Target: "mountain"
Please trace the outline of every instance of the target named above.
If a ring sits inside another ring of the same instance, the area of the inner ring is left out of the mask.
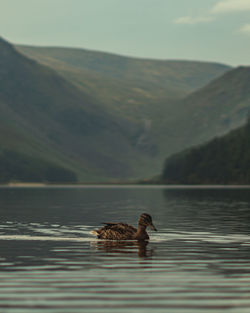
[[[161,149],[161,153],[166,152],[165,158],[186,148],[206,142],[214,137],[223,135],[232,130],[244,124],[249,113],[250,105],[250,67],[239,67],[229,71],[211,82],[206,86],[194,92],[183,99],[172,103],[173,108],[169,107],[169,113],[164,116],[166,122],[159,125],[157,131],[159,135],[159,142],[163,142]],[[162,133],[165,137],[165,144],[164,139]]]
[[[230,69],[230,67],[222,64],[203,62],[156,60],[132,58],[106,53],[74,48],[40,47],[22,46],[16,46],[18,51],[31,58],[54,69],[67,80],[74,84],[79,88],[92,97],[94,96],[97,102],[102,103],[106,110],[115,117],[124,117],[144,127],[145,121],[151,120],[151,125],[154,118],[160,109],[163,114],[169,103],[173,100],[182,98],[191,92],[204,86],[213,79],[221,75]]]
[[[95,100],[51,69],[32,60],[17,52],[13,46],[4,40],[0,38],[0,119],[1,123],[0,142],[0,163],[5,164],[4,168],[10,168],[6,179],[23,180],[25,170],[29,165],[35,172],[39,172],[34,179],[51,181],[52,170],[60,172],[57,180],[64,176],[64,181],[79,179],[83,181],[100,180],[115,178],[132,177],[138,175],[147,158],[144,154],[139,158],[140,152],[133,150],[132,142],[137,128],[127,120],[121,118],[113,119]],[[21,169],[22,174],[10,174],[16,167]],[[138,170],[135,174],[133,167]],[[24,164],[26,158],[28,164]],[[40,173],[38,164],[40,164]]]
[[[214,80],[205,87],[192,94],[183,100],[179,104],[184,117],[187,114],[193,118],[192,124],[189,130],[194,129],[188,135],[192,136],[195,132],[200,134],[200,139],[203,140],[216,133],[219,135],[224,133],[243,124],[249,112],[250,104],[250,67],[239,67],[226,73],[219,78]]]
[[[193,137],[184,140],[186,129],[190,120],[188,110],[184,113],[187,118],[187,125],[182,125],[183,113],[185,107],[180,109],[180,103],[182,99],[198,89],[203,87],[212,80],[217,78],[231,69],[227,65],[205,62],[149,60],[132,58],[81,49],[44,47],[16,46],[18,51],[42,64],[50,67],[75,86],[101,105],[104,111],[109,113],[115,120],[124,119],[134,126],[134,132],[130,138],[130,142],[141,158],[144,153],[147,159],[143,161],[144,166],[139,162],[141,169],[138,177],[149,176],[162,170],[162,165],[166,156],[196,142]],[[133,170],[137,172],[139,168],[137,163]],[[213,136],[218,134],[214,131]]]
[[[173,156],[167,159],[161,180],[163,183],[186,184],[250,184],[250,118],[246,125],[237,129],[222,137],[214,139],[206,144],[185,151],[179,154]]]
[[[125,82],[139,88],[143,86],[156,88],[159,90],[163,88],[166,98],[170,97],[169,92],[175,97],[181,96],[172,92],[178,90],[181,94],[186,94],[204,86],[213,79],[227,71],[230,67],[222,64],[192,61],[162,60],[141,59],[121,56],[113,54],[81,49],[69,48],[47,47],[36,47],[19,45],[15,48],[27,56],[47,65],[63,73],[64,71],[71,72],[77,75],[83,74],[84,76],[89,75],[96,79],[105,77],[106,80]]]
[[[13,180],[38,181],[105,181],[135,179],[151,176],[161,171],[165,159],[172,154],[222,135],[243,124],[248,114],[250,102],[250,68],[244,67],[233,69],[224,65],[200,62],[147,60],[123,57],[110,54],[79,49],[61,48],[45,48],[21,46],[13,46],[0,38],[0,171],[3,181]]]
[[[122,56],[109,53],[93,51],[84,49],[52,47],[39,47],[19,45],[15,47],[23,53],[42,62],[57,66],[70,66],[71,68],[88,70],[93,73],[112,78],[125,80],[144,81],[155,85],[159,85],[165,88],[169,84],[178,88],[181,87],[188,90],[196,89],[207,84],[213,78],[226,71],[229,67],[221,64],[206,62],[169,60],[162,60],[144,59]]]

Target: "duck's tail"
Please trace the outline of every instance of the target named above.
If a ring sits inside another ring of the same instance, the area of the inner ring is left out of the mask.
[[[92,230],[91,232],[90,230],[90,234],[98,236],[98,232],[96,230]]]

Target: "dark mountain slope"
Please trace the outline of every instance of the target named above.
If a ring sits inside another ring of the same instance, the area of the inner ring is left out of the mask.
[[[50,69],[35,62],[18,53],[10,44],[1,39],[0,44],[0,114],[2,123],[1,127],[5,129],[5,133],[0,136],[2,149],[8,149],[47,162],[55,162],[56,164],[77,172],[80,179],[88,180],[121,177],[137,175],[133,172],[130,160],[136,163],[137,159],[130,142],[130,135],[134,130],[132,124],[120,118],[115,120],[100,107],[95,101]]]
[[[167,159],[162,177],[162,181],[166,183],[183,184],[250,184],[250,119],[247,124],[247,125],[231,132],[223,137],[217,138],[206,144],[194,148],[173,156]]]

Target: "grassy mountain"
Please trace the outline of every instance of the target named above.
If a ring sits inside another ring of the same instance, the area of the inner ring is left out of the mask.
[[[206,86],[179,101],[173,103],[173,109],[169,108],[169,113],[165,117],[165,124],[159,124],[158,132],[160,142],[164,142],[164,138],[162,134],[165,134],[165,143],[163,143],[162,152],[166,152],[165,158],[174,153],[179,152],[186,148],[205,142],[217,136],[220,136],[244,124],[250,108],[250,67],[239,67],[228,72],[213,81]]]
[[[249,119],[247,125],[235,130],[220,138],[217,138],[204,145],[196,147],[173,156],[171,158],[167,159],[162,177],[162,181],[167,183],[186,184],[250,184],[250,121]]]
[[[133,148],[140,155],[145,154],[149,159],[143,161],[144,170],[140,170],[140,177],[148,176],[161,171],[165,156],[180,150],[181,145],[185,147],[193,143],[193,138],[184,141],[181,136],[185,136],[185,131],[181,124],[183,116],[177,101],[193,91],[205,85],[213,79],[221,75],[230,69],[228,66],[213,63],[182,61],[170,61],[148,60],[123,57],[110,54],[79,49],[63,48],[47,48],[23,46],[16,46],[19,51],[41,63],[51,67],[67,80],[72,83],[97,102],[101,104],[103,109],[116,119],[124,119],[135,126],[135,131],[130,137]],[[137,172],[139,168],[137,164],[135,167]],[[188,112],[184,114],[189,116]]]
[[[193,120],[190,129],[193,128],[194,132],[199,132],[201,140],[205,139],[215,132],[218,134],[222,134],[243,124],[248,114],[250,106],[250,67],[239,67],[226,73],[221,77],[211,82],[210,84],[189,96],[180,103],[180,107],[184,115],[188,114],[193,117]],[[193,136],[192,131],[188,135]]]
[[[148,177],[160,171],[166,157],[191,146],[205,142],[216,136],[220,136],[244,123],[250,107],[250,67],[241,67],[231,70],[227,66],[216,64],[198,62],[141,60],[79,49],[17,47],[18,51],[4,40],[0,40],[0,167],[2,163],[2,176],[9,179],[53,181],[57,176],[60,181],[76,180],[87,181],[101,181],[116,178],[123,179]],[[19,167],[19,177],[7,173],[17,172]],[[5,174],[3,168],[9,169]],[[213,78],[212,82],[203,86]]]
[[[61,74],[64,78],[74,83],[86,93],[96,97],[97,101],[103,104],[112,115],[125,117],[136,122],[150,119],[159,105],[163,111],[170,100],[181,98],[191,92],[206,85],[210,81],[227,71],[230,67],[220,64],[200,62],[151,60],[125,57],[112,54],[81,49],[44,47],[17,46],[18,50],[27,56],[34,59],[39,62],[51,67]]]
[[[62,175],[68,170],[68,177],[78,176],[78,179],[87,181],[107,179],[117,177],[137,176],[148,157],[143,155],[139,158],[140,152],[134,151],[131,143],[137,128],[127,120],[121,118],[114,120],[96,101],[52,70],[24,56],[18,52],[8,43],[0,38],[0,116],[1,126],[0,140],[2,165],[8,158],[10,152],[14,156],[9,168],[14,167],[15,162],[21,164],[25,157],[31,161],[29,166],[37,167],[38,162],[43,163],[40,170],[56,167],[61,169]],[[23,179],[22,175],[18,177],[12,179]],[[133,165],[137,169],[137,173],[133,169]],[[42,180],[47,178],[41,174]]]
[[[71,48],[39,47],[22,46],[17,46],[17,49],[28,56],[52,66],[59,67],[68,66],[77,70],[82,69],[102,76],[129,81],[141,81],[166,88],[167,87],[175,89],[181,88],[190,91],[206,85],[210,80],[224,72],[229,68],[225,65],[213,63],[184,61],[171,61],[143,59],[121,56],[113,54],[87,50]]]

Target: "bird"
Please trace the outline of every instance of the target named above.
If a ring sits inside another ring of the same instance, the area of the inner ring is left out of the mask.
[[[152,218],[149,214],[145,213],[142,213],[138,221],[138,228],[136,228],[130,225],[123,223],[117,222],[119,223],[103,223],[103,224],[107,225],[99,229],[91,231],[92,234],[96,235],[98,239],[117,240],[148,240],[149,236],[147,232],[146,231],[147,226],[149,226],[152,230],[157,231],[155,227],[152,222]]]

